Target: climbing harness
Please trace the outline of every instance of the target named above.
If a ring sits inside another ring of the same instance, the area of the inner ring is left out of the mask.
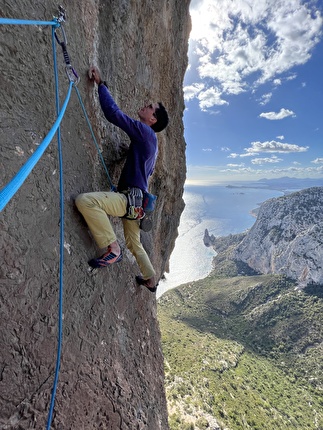
[[[122,192],[127,198],[127,207],[126,214],[122,217],[131,220],[140,220],[139,226],[142,231],[148,232],[152,229],[153,223],[151,216],[155,208],[157,196],[150,193],[134,187]]]
[[[63,279],[64,257],[64,194],[63,167],[60,125],[65,113],[71,95],[72,87],[76,90],[80,103],[102,163],[107,174],[108,180],[112,190],[114,188],[100,150],[79,92],[76,86],[79,82],[79,77],[72,65],[67,50],[67,40],[63,24],[66,18],[66,11],[59,5],[58,16],[51,21],[26,20],[16,19],[0,18],[0,24],[13,25],[43,25],[52,27],[52,46],[54,67],[55,93],[56,112],[57,118],[47,135],[34,153],[29,158],[14,177],[0,192],[0,211],[2,211],[24,182],[42,156],[57,132],[57,137],[59,161],[60,213],[60,252],[59,275],[58,322],[58,341],[55,372],[47,421],[46,430],[50,429],[51,425],[59,374],[62,345],[63,329]],[[55,41],[61,46],[63,53],[65,65],[65,70],[69,81],[69,85],[66,97],[61,108],[59,101],[58,78],[56,52]],[[58,35],[59,30],[61,33],[61,39]]]
[[[157,197],[155,195],[151,194],[146,191],[143,191],[139,188],[133,187],[121,192],[127,197],[127,213],[122,217],[132,220],[141,220],[148,214],[154,211]]]
[[[144,218],[145,214],[142,206],[143,202],[143,193],[141,189],[139,188],[133,187],[121,192],[126,196],[127,200],[127,211],[125,215],[122,217],[131,220],[139,220],[143,218]]]

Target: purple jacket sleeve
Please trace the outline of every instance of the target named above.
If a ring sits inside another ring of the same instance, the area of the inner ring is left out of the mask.
[[[127,133],[131,140],[136,140],[141,137],[142,131],[140,126],[140,122],[133,119],[126,115],[118,106],[115,102],[108,89],[105,85],[99,85],[98,89],[99,95],[100,104],[103,112],[107,120],[113,124],[117,126]]]

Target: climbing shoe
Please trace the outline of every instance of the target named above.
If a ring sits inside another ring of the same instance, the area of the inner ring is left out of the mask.
[[[109,248],[107,252],[100,257],[98,258],[92,259],[87,263],[93,268],[102,268],[121,261],[123,257],[122,252],[121,250],[119,255],[114,254]]]
[[[150,278],[146,280],[145,280],[140,276],[136,276],[136,282],[140,285],[141,285],[145,286],[148,290],[152,292],[156,292],[157,290],[158,282],[155,286],[155,282],[154,278]]]

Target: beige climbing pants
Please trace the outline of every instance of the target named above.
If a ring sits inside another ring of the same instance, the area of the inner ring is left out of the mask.
[[[125,215],[127,208],[127,199],[124,194],[116,192],[94,192],[90,193],[81,194],[77,197],[75,202],[78,209],[83,216],[99,248],[104,248],[108,246],[117,239],[109,219],[107,215],[121,217]],[[126,246],[135,257],[144,279],[148,279],[155,276],[155,271],[146,252],[143,247],[140,241],[140,232],[139,221],[122,218]]]

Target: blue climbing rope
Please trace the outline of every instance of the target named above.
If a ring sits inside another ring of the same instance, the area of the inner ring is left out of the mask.
[[[0,191],[0,211],[4,207],[21,186],[43,154],[57,131],[59,163],[60,212],[60,257],[59,280],[58,326],[58,342],[56,364],[55,373],[48,416],[46,429],[49,430],[51,426],[60,366],[62,345],[63,323],[63,279],[64,257],[64,194],[63,167],[62,150],[60,130],[60,124],[65,113],[69,101],[74,80],[69,77],[70,82],[67,95],[60,111],[59,102],[58,78],[56,52],[55,47],[55,31],[63,20],[65,15],[64,11],[60,7],[60,18],[52,22],[36,21],[14,20],[0,19],[0,24],[15,24],[52,25],[52,43],[54,66],[55,92],[56,110],[57,118],[53,126],[43,141],[34,153],[11,181]]]
[[[113,184],[106,165],[96,138],[88,116],[83,103],[81,97],[80,93],[77,87],[73,87],[76,91],[80,104],[86,120],[93,139],[95,145],[99,155],[101,162],[106,173],[111,190],[115,190],[115,186]]]
[[[46,430],[49,430],[51,426],[52,418],[55,402],[56,393],[60,368],[62,344],[63,330],[63,280],[64,258],[64,191],[63,168],[63,163],[61,139],[60,127],[57,128],[57,138],[59,161],[59,176],[60,198],[60,252],[59,275],[59,292],[58,315],[58,340],[57,351],[54,380],[52,389],[50,405],[48,415]],[[57,62],[55,44],[55,29],[52,27],[52,44],[54,67],[55,91],[56,113],[59,118],[60,113],[58,83]],[[74,83],[71,80],[69,88],[70,90]]]
[[[16,19],[4,18],[0,18],[0,24],[13,25],[42,25],[46,26],[50,25],[55,27],[59,27],[60,25],[58,21],[56,19],[51,21],[47,21],[29,20]]]
[[[71,82],[69,86],[67,95],[59,115],[54,124],[42,142],[35,151],[21,168],[11,181],[0,191],[0,211],[4,210],[3,209],[13,196],[18,190],[26,179],[42,156],[45,151],[53,138],[61,122],[63,117],[70,98],[73,83]]]

